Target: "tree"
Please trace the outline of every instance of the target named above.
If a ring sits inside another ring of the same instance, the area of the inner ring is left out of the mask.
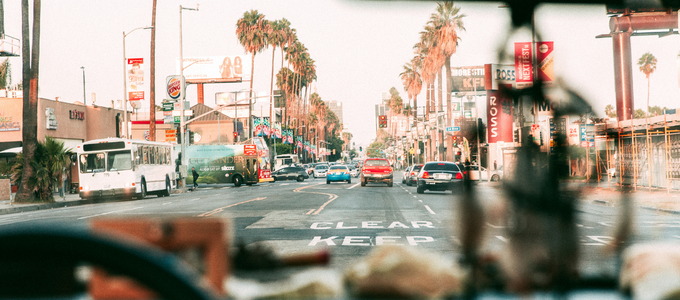
[[[256,54],[264,50],[267,46],[267,35],[271,32],[271,27],[268,21],[264,19],[265,16],[256,10],[250,10],[249,12],[245,12],[243,17],[237,21],[237,25],[236,34],[240,44],[244,47],[246,51],[252,55],[251,60],[251,73],[249,98],[252,98],[254,67],[254,59]],[[252,115],[252,106],[249,106],[249,115]],[[252,128],[250,121],[248,127]],[[248,131],[251,136],[252,129]]]
[[[45,142],[38,142],[36,148],[34,157],[29,163],[34,172],[30,177],[26,177],[25,170],[27,166],[25,163],[23,152],[19,154],[15,164],[12,169],[12,173],[13,179],[17,182],[26,179],[29,184],[29,189],[32,194],[36,194],[41,201],[50,202],[54,202],[52,194],[54,183],[62,184],[62,173],[70,163],[70,149],[65,149],[63,142],[58,141],[47,135]]]
[[[272,70],[271,74],[270,95],[270,102],[273,102],[273,98],[274,76],[274,63],[276,48],[282,46],[284,42],[284,25],[283,20],[278,20],[271,22],[271,31],[267,37],[267,43],[273,47],[272,52]],[[272,125],[274,121],[272,113],[270,110],[270,121]]]
[[[0,89],[7,89],[11,84],[11,66],[8,58],[0,64]]]
[[[459,30],[465,30],[463,23],[463,19],[466,15],[460,13],[460,7],[456,7],[453,2],[437,3],[436,13],[432,14],[429,24],[432,24],[434,44],[438,51],[442,53],[445,58],[444,65],[446,69],[446,84],[447,91],[446,95],[447,107],[451,108],[451,91],[452,77],[450,63],[451,56],[456,53],[458,42],[461,38],[457,35]],[[451,126],[452,117],[450,108],[447,111],[447,126]],[[447,152],[447,158],[453,158],[453,147],[448,147]]]
[[[23,203],[33,201],[34,197],[28,180],[34,175],[35,171],[31,163],[33,161],[38,143],[37,138],[37,117],[39,65],[40,41],[40,32],[41,0],[34,0],[33,5],[33,25],[32,48],[29,42],[30,38],[29,21],[29,7],[28,0],[22,0],[22,64],[23,78],[22,83],[28,82],[28,93],[23,93],[23,110],[22,155],[23,166],[21,179],[19,182],[16,198],[16,202]]]
[[[646,116],[645,112],[641,109],[636,109],[634,112],[634,119],[638,119],[645,118]]]
[[[654,72],[656,68],[657,60],[651,53],[647,52],[647,53],[643,54],[639,60],[638,59],[638,64],[640,71],[644,73],[646,77],[648,82],[647,105],[647,112],[649,115],[649,109],[650,87],[650,75]]]
[[[616,112],[611,104],[609,104],[605,107],[604,111],[605,115],[606,115],[611,118],[616,118]]]

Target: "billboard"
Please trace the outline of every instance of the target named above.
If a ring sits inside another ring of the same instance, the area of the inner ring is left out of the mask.
[[[484,66],[473,66],[467,67],[451,68],[452,75],[451,80],[451,92],[466,92],[481,91],[485,90],[485,73]]]
[[[507,142],[513,142],[513,113],[512,115],[513,105],[512,98],[504,93],[499,91],[492,91],[487,91],[487,123],[488,143]]]
[[[554,47],[553,42],[536,42],[536,54],[538,67],[537,70],[537,75],[539,79],[545,83],[549,83],[553,81],[555,77],[554,72],[554,62],[553,53]]]
[[[515,43],[515,71],[517,88],[529,86],[533,83],[533,75],[532,52],[532,42],[521,42],[519,43]]]
[[[126,66],[126,81],[128,93],[128,101],[139,101],[144,100],[144,69],[143,58],[128,58]]]
[[[187,80],[196,79],[222,79],[246,77],[249,78],[251,71],[251,59],[250,55],[236,55],[232,56],[220,56],[198,57],[184,57],[183,69],[183,75]],[[176,63],[176,74],[180,74],[180,62],[178,57]]]

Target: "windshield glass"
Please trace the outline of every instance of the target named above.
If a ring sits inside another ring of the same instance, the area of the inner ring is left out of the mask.
[[[385,160],[367,160],[365,163],[366,166],[389,166],[389,162]]]
[[[125,150],[123,151],[119,151],[107,152],[108,159],[107,162],[107,171],[115,171],[130,170],[132,167],[132,157],[131,150]]]
[[[423,170],[428,171],[440,170],[453,171],[460,171],[459,167],[455,164],[449,163],[429,163],[424,165]]]
[[[347,170],[347,167],[345,166],[331,166],[330,170]]]
[[[319,165],[315,166],[315,169],[320,170],[324,169],[328,169],[328,166],[326,165]]]
[[[80,173],[86,173],[105,172],[105,152],[98,152],[100,153],[95,153],[81,154],[79,159],[80,165]]]

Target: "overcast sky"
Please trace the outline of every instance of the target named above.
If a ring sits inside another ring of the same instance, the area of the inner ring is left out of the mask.
[[[235,37],[236,22],[247,10],[256,9],[270,20],[287,18],[316,63],[318,80],[314,85],[323,100],[336,100],[343,103],[345,128],[352,133],[357,144],[368,144],[375,136],[374,105],[380,102],[381,94],[395,86],[407,100],[399,75],[403,70],[403,65],[413,57],[412,49],[431,13],[435,12],[436,2],[419,1],[375,2],[327,0],[313,1],[204,1],[186,1],[158,0],[156,28],[156,103],[165,98],[165,77],[176,73],[175,61],[179,56],[179,5],[194,7],[199,3],[199,11],[183,11],[184,57],[239,55],[245,53]],[[83,101],[83,74],[80,66],[85,67],[88,105],[94,92],[99,105],[109,106],[112,100],[123,99],[123,33],[138,27],[151,25],[152,1],[123,0],[111,1],[60,1],[42,1],[42,21],[40,65],[40,97],[70,102]],[[612,47],[611,39],[595,39],[596,35],[610,32],[604,6],[549,6],[539,9],[536,19],[537,28],[544,41],[555,41],[555,73],[571,87],[580,91],[593,105],[596,112],[602,114],[604,107],[615,102]],[[511,47],[513,42],[530,41],[530,34],[523,32],[510,36],[508,11],[497,3],[456,2],[462,9],[466,31],[462,32],[458,51],[452,58],[452,66],[474,66],[498,62],[497,50],[504,41]],[[678,35],[668,37],[634,37],[632,45],[634,63],[644,52],[650,52],[658,58],[657,70],[651,77],[651,105],[678,107]],[[256,91],[269,91],[272,48],[256,55],[254,85]],[[126,38],[127,58],[140,57],[149,60],[150,30],[137,30]],[[21,1],[4,1],[6,35],[21,37]],[[634,64],[635,109],[646,106],[647,80]],[[213,105],[215,92],[237,91],[248,87],[248,83],[207,85],[205,91],[206,104]],[[21,81],[21,57],[11,58],[13,85]],[[189,86],[186,98],[196,104],[196,86]],[[277,48],[275,68],[280,68],[280,53]],[[423,105],[425,97],[423,90],[419,103]]]

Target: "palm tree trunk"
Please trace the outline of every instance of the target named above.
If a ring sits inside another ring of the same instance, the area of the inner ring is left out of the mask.
[[[149,94],[150,106],[150,110],[149,121],[150,119],[149,133],[150,141],[156,141],[156,134],[155,111],[155,44],[156,22],[156,14],[157,0],[153,0],[152,9],[152,26],[151,30],[150,63],[150,90]],[[127,113],[126,111],[123,113]]]
[[[249,103],[252,103],[253,98],[252,100],[253,95],[252,93],[253,85],[254,65],[254,60],[255,54],[253,51],[251,61],[251,76],[249,92],[249,99],[250,97]],[[252,105],[249,105],[249,109],[248,128],[248,137],[252,139],[252,130],[251,126],[252,114]]]
[[[274,82],[274,66],[275,54],[276,44],[273,45],[272,56],[272,67],[270,87],[270,111],[269,115],[270,125],[270,134],[269,138],[270,144],[275,143],[273,128],[274,128],[274,120],[273,116],[274,106],[273,86]],[[275,155],[274,151],[270,151],[270,161],[273,161],[273,159]]]
[[[447,91],[446,95],[447,111],[446,115],[447,120],[446,125],[448,127],[452,126],[451,100],[451,77],[450,56],[447,56],[445,61],[446,73],[446,91]],[[447,161],[453,161],[453,138],[446,133],[445,138],[447,142],[447,146],[446,157]]]
[[[440,66],[439,70],[438,79],[438,98],[437,121],[437,126],[439,126],[438,119],[439,121],[439,114],[443,109],[443,105],[442,107],[443,102],[442,87],[442,69]],[[443,148],[443,136],[442,132],[438,127],[437,129],[437,139],[440,145],[437,149],[438,153],[439,153],[438,158],[439,161],[443,161],[443,152],[438,150]]]
[[[38,88],[39,52],[40,30],[40,0],[34,0],[33,32],[32,41],[32,53],[28,53],[31,50],[29,42],[30,37],[29,20],[29,7],[28,0],[22,0],[22,38],[23,42],[22,46],[23,80],[24,92],[28,81],[28,93],[23,93],[23,129],[22,134],[23,148],[22,150],[24,159],[21,179],[16,197],[16,202],[31,202],[35,196],[28,182],[35,172],[31,164],[37,147],[37,116]]]

